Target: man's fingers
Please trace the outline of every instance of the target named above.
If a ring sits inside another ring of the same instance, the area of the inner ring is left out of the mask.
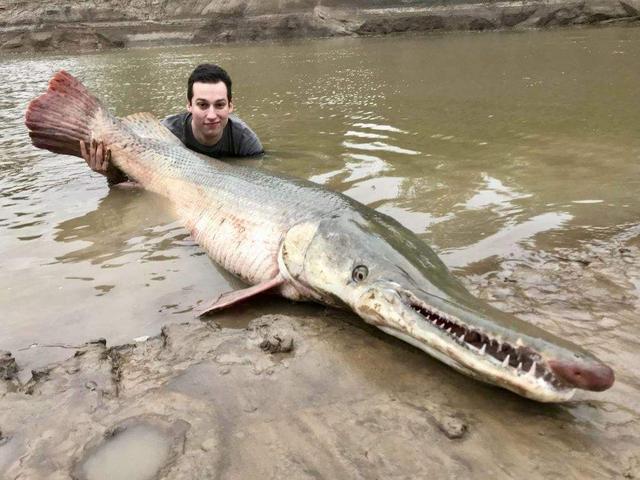
[[[106,175],[110,166],[111,158],[111,151],[106,148],[103,142],[99,142],[92,138],[89,142],[80,141],[80,151],[82,156],[93,171]]]
[[[89,152],[90,156],[90,166],[92,170],[97,171],[98,171],[99,164],[97,161],[97,142],[93,139],[91,139],[90,142]]]
[[[84,159],[88,165],[93,171],[97,171],[96,158],[94,147],[94,143],[91,141],[88,142],[80,141],[80,145],[81,153]]]
[[[103,145],[101,142],[96,144],[95,157],[96,155],[96,166],[99,170],[100,172],[104,173],[104,167],[103,162],[104,158],[103,151]]]
[[[85,142],[82,140],[79,141],[80,145],[81,154],[83,158],[88,164],[90,159],[89,160],[87,153],[87,149],[85,146]]]
[[[95,157],[96,157],[95,152],[95,144],[93,140],[90,140],[87,145],[88,157],[88,162],[91,169],[95,171],[96,170]]]
[[[111,150],[107,150],[107,149],[104,145],[104,143],[100,143],[100,157],[102,160],[102,171],[106,173],[109,169],[111,160]]]

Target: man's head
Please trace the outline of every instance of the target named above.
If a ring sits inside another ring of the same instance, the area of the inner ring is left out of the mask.
[[[225,84],[227,91],[227,98],[228,102],[232,102],[232,80],[226,71],[217,65],[213,64],[201,64],[194,69],[188,80],[188,87],[187,92],[188,104],[191,104],[193,97],[193,86],[195,82],[208,83],[217,83],[222,82]]]
[[[189,77],[187,95],[188,100],[187,109],[192,114],[191,127],[196,140],[206,145],[214,145],[219,141],[228,122],[228,115],[233,111],[232,94],[231,88],[232,84],[231,79],[225,70],[214,64],[202,64],[197,67]]]

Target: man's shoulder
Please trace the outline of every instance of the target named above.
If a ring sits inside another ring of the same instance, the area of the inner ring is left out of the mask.
[[[234,115],[229,115],[229,123],[233,130],[234,138],[236,134],[240,135],[256,135],[246,122],[244,122],[241,118]]]
[[[235,115],[229,115],[230,122],[233,133],[234,150],[238,156],[248,156],[260,154],[264,152],[263,147],[257,135],[243,120]]]
[[[190,113],[186,111],[181,113],[168,116],[161,120],[161,123],[166,127],[176,136],[184,143],[186,138],[185,127],[186,121]]]
[[[188,110],[180,113],[166,116],[165,118],[161,120],[161,124],[162,123],[166,125],[173,125],[178,123],[182,123],[182,125],[188,116],[189,114]]]

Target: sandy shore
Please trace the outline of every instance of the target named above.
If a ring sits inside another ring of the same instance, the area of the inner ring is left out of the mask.
[[[607,393],[579,392],[573,401],[558,405],[540,404],[464,377],[412,347],[370,327],[349,313],[310,305],[297,316],[271,315],[254,318],[246,328],[222,328],[213,321],[166,326],[158,337],[113,347],[100,340],[81,345],[70,359],[36,371],[21,383],[17,366],[9,353],[0,358],[0,469],[8,479],[114,478],[115,471],[125,472],[125,478],[455,478],[554,478],[573,479],[637,478],[640,474],[640,436],[636,423],[638,404],[637,350],[626,339],[640,304],[637,235],[629,235],[611,243],[594,245],[582,253],[544,260],[538,265],[508,264],[507,270],[466,277],[475,293],[503,308],[572,338],[579,332],[563,331],[566,319],[580,319],[586,330],[579,334],[588,347],[615,368],[618,382]],[[605,285],[615,283],[624,287],[624,298],[612,294]],[[594,324],[600,325],[596,333],[587,331]],[[583,309],[567,307],[581,301]]]

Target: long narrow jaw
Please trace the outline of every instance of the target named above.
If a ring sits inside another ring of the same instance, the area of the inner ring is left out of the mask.
[[[301,223],[291,228],[282,243],[278,261],[281,274],[300,296],[291,298],[311,298],[326,304],[348,306],[365,320],[386,332],[416,346],[459,371],[485,382],[498,385],[525,397],[544,402],[561,402],[571,398],[576,388],[597,391],[605,390],[614,383],[613,371],[583,349],[491,306],[470,294],[448,271],[446,267],[422,241],[392,219],[369,212],[367,218],[356,216],[333,216],[318,223]]]
[[[384,331],[421,349],[461,372],[485,382],[495,384],[531,399],[543,402],[560,402],[569,400],[577,388],[596,391],[606,390],[614,383],[613,371],[593,358],[586,358],[561,346],[509,330],[498,324],[493,329],[489,320],[474,323],[469,312],[440,302],[438,309],[433,302],[428,302],[405,290],[394,288],[374,288],[369,289],[361,298],[357,309],[361,315]]]

